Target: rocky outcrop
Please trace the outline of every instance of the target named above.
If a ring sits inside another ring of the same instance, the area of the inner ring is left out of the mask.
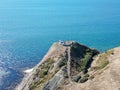
[[[120,49],[119,47],[114,49],[112,49],[103,53],[98,54],[100,53],[97,50],[89,48],[86,46],[73,41],[68,41],[66,45],[65,44],[55,43],[53,44],[48,52],[42,60],[34,69],[30,74],[27,74],[20,84],[17,86],[15,90],[120,90],[120,72],[119,74],[120,68]]]

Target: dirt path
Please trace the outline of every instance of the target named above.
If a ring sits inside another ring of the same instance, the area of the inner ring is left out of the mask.
[[[68,47],[68,56],[67,69],[68,75],[70,83],[72,83],[71,74],[71,58],[70,51],[70,47]]]

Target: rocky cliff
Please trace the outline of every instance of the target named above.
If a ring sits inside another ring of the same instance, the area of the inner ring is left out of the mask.
[[[16,90],[120,90],[120,47],[109,50],[103,53],[98,54],[100,53],[97,50],[89,48],[76,42],[70,41],[66,42],[64,42],[68,44],[55,43],[53,44],[48,52],[42,60],[34,69],[30,74],[27,74],[20,84],[16,87]]]

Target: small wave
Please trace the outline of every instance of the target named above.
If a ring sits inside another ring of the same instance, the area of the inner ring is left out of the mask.
[[[5,71],[0,71],[0,77],[2,77],[9,74],[9,72]]]
[[[11,40],[0,40],[0,43],[6,43],[11,42]]]
[[[0,67],[0,78],[2,78],[4,76],[9,74],[11,72],[4,70],[4,69]]]

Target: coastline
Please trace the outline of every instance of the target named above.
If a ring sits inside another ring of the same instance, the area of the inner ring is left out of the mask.
[[[31,74],[34,69],[34,67],[30,68],[28,68],[21,71],[23,76],[21,79],[22,80],[18,83],[17,84],[14,89],[15,90],[20,90],[22,89],[18,86],[23,85],[27,82],[26,81]],[[23,82],[23,83],[22,84],[22,82]]]
[[[28,74],[32,72],[34,68],[30,68],[23,71],[24,74]]]

